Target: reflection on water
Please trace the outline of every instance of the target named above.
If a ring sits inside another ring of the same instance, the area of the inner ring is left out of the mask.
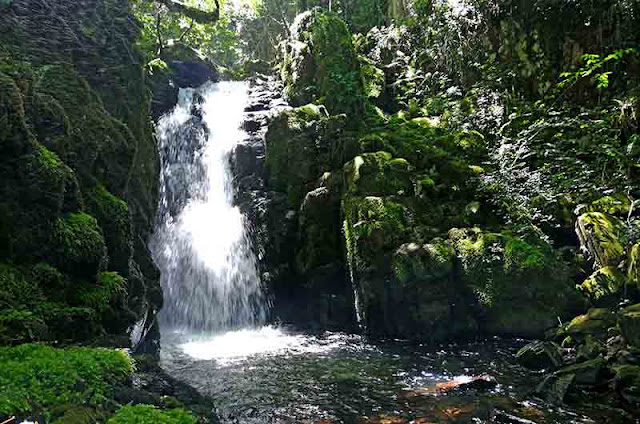
[[[235,361],[241,361],[256,355],[268,356],[279,355],[294,355],[308,353],[320,354],[344,346],[346,340],[339,335],[330,335],[321,339],[314,337],[297,334],[289,334],[281,329],[269,326],[258,329],[245,329],[212,336],[181,337],[188,340],[178,346],[185,354],[196,360],[215,360],[217,364],[225,365]]]
[[[395,342],[373,345],[358,336],[336,333],[308,335],[271,327],[261,329],[236,331],[208,337],[173,333],[164,335],[161,365],[171,374],[197,388],[200,392],[213,398],[223,422],[255,424],[284,423],[511,423],[566,424],[624,423],[623,418],[607,411],[577,411],[552,407],[530,395],[541,375],[528,372],[515,364],[514,354],[524,342],[494,340],[463,345],[449,345],[437,349]]]

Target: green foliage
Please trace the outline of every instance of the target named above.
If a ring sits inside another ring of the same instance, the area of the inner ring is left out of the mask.
[[[119,409],[113,417],[109,419],[108,424],[196,424],[197,420],[192,414],[182,409],[177,409],[161,410],[151,405],[137,405],[133,406],[129,405]]]
[[[26,344],[15,347],[0,347],[0,361],[3,365],[0,375],[0,414],[9,415],[16,414],[39,413],[43,409],[67,403],[101,405],[107,397],[112,396],[115,385],[126,383],[132,371],[132,360],[122,351],[102,349],[77,348],[59,349],[37,344]]]
[[[284,46],[282,63],[280,74],[285,86],[285,93],[292,103],[297,106],[312,102],[325,105],[331,114],[344,113],[355,118],[364,111],[365,92],[358,58],[353,45],[351,35],[345,23],[334,14],[324,12],[317,8],[298,16],[292,27],[292,37]]]
[[[613,53],[603,56],[596,54],[586,54],[582,55],[583,66],[574,72],[565,72],[560,74],[561,81],[557,84],[561,89],[574,84],[584,78],[589,78],[599,91],[609,87],[610,77],[614,72],[610,70],[609,66],[617,64],[627,57],[633,54],[637,54],[638,50],[634,48],[617,49]]]

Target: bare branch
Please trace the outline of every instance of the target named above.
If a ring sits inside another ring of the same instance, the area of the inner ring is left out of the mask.
[[[211,23],[216,21],[219,19],[220,11],[219,1],[215,0],[216,6],[215,10],[211,11],[206,11],[195,7],[189,6],[177,0],[155,0],[159,3],[165,5],[170,12],[179,13],[184,15],[200,23]]]

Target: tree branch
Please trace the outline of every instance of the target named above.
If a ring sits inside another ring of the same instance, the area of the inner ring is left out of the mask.
[[[177,41],[180,42],[184,39],[184,38],[193,28],[195,21],[194,19],[191,19],[190,25],[179,37]]]
[[[189,6],[177,0],[155,0],[159,3],[165,5],[170,12],[179,13],[188,17],[200,23],[211,23],[216,21],[219,19],[220,11],[219,1],[215,0],[216,6],[215,10],[211,11],[207,11],[194,7]]]

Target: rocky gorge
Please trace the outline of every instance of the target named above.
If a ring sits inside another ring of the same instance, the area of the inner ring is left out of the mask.
[[[314,333],[333,331],[362,334],[373,343],[399,339],[432,347],[500,338],[538,340],[517,348],[514,360],[530,372],[530,396],[552,404],[588,405],[629,422],[637,419],[640,384],[640,270],[638,157],[639,129],[637,26],[640,13],[636,4],[620,2],[598,9],[534,11],[546,17],[526,24],[527,7],[473,4],[474,8],[457,12],[436,2],[417,2],[401,21],[387,10],[381,23],[363,26],[362,9],[308,7],[294,18],[269,66],[246,72],[250,87],[242,125],[245,135],[228,156],[234,187],[233,200],[246,219],[260,277],[271,306],[268,321]],[[183,42],[160,49],[163,66],[147,66],[137,43],[146,27],[132,16],[132,5],[126,0],[0,1],[0,296],[1,390],[15,395],[0,398],[0,418],[16,415],[48,422],[136,422],[138,416],[157,422],[216,422],[215,402],[157,367],[160,339],[156,314],[164,305],[159,272],[147,247],[157,218],[160,164],[154,123],[178,102],[178,90],[218,80],[225,70]],[[490,412],[483,422],[548,422],[525,413],[514,419]],[[494,380],[481,378],[461,392],[492,391]],[[573,18],[561,32],[552,20],[553,11]],[[363,422],[410,422],[401,417],[381,416]],[[74,359],[55,369],[62,348]],[[592,74],[606,81],[606,87],[590,88]],[[436,416],[437,422],[474,422],[464,413],[461,421]],[[601,54],[577,60],[595,48]],[[580,63],[577,72],[557,72]],[[141,356],[118,353],[122,346]],[[597,40],[585,28],[599,28]]]

